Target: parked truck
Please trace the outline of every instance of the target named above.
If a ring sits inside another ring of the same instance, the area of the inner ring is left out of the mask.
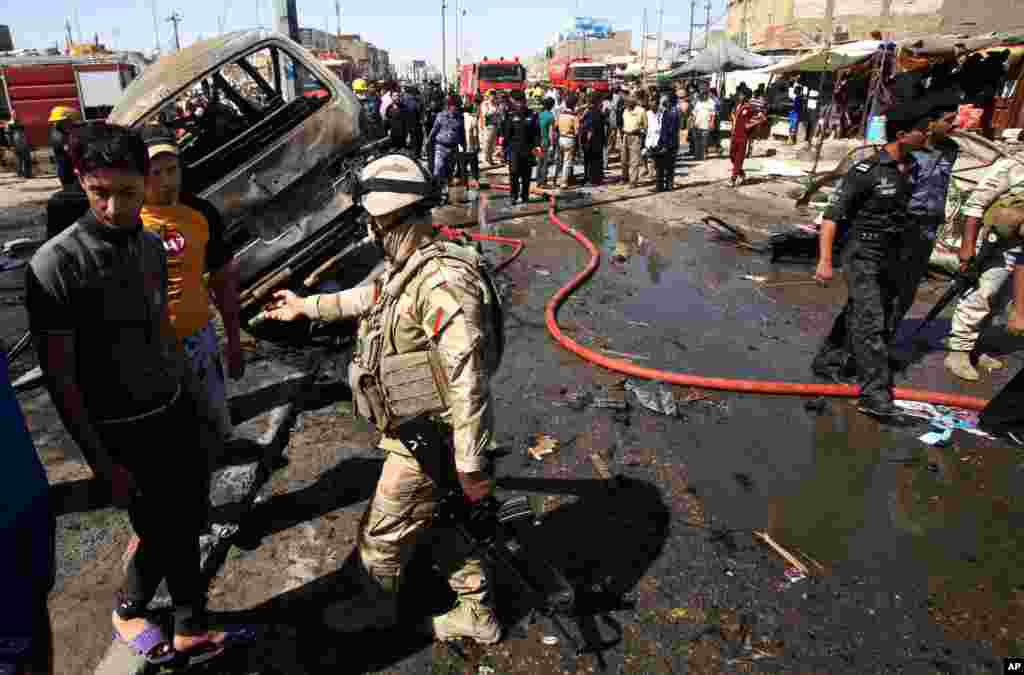
[[[572,91],[580,91],[588,89],[607,93],[610,89],[609,68],[607,64],[592,61],[588,58],[572,58],[570,59],[555,59],[549,65],[549,79],[552,85]]]
[[[3,91],[7,120],[15,119],[26,128],[28,140],[33,147],[45,147],[48,142],[48,119],[53,108],[57,106],[71,106],[81,111],[85,120],[104,119],[120,100],[126,87],[143,72],[146,65],[142,56],[131,52],[105,55],[85,56],[40,56],[0,57],[0,85]]]
[[[526,70],[517,57],[512,60],[506,60],[502,57],[496,60],[485,57],[481,62],[463,65],[459,79],[459,94],[466,98],[473,98],[484,94],[489,90],[522,91],[526,89]]]

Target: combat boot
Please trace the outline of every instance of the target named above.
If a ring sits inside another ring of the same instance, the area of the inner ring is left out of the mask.
[[[328,628],[337,632],[346,633],[360,632],[371,629],[386,629],[394,627],[398,622],[398,600],[399,576],[375,576],[363,574],[363,587],[356,596],[329,606],[323,611],[323,619]]]
[[[481,644],[490,645],[497,643],[501,638],[501,628],[493,609],[475,600],[464,599],[459,601],[455,607],[445,614],[433,617],[430,621],[433,635],[437,640],[446,641],[462,638],[472,639]]]
[[[1002,369],[1006,366],[1004,362],[986,354],[981,354],[978,359],[978,366],[990,372]]]
[[[967,381],[978,381],[980,377],[979,373],[971,362],[969,352],[959,351],[955,351],[948,354],[944,362],[946,369],[957,377]]]

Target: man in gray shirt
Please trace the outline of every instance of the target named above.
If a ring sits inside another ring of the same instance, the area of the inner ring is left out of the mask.
[[[142,139],[127,129],[98,122],[75,131],[69,148],[75,172],[89,200],[90,211],[39,249],[31,261],[26,280],[27,309],[48,391],[63,421],[99,479],[109,485],[115,505],[126,507],[141,542],[131,562],[112,617],[115,635],[156,665],[181,656],[195,660],[221,651],[225,641],[248,634],[242,629],[211,632],[205,622],[206,585],[200,574],[198,537],[205,524],[208,484],[206,452],[200,447],[197,410],[183,383],[187,371],[168,316],[166,255],[161,238],[144,231],[140,217],[149,156]],[[165,638],[159,626],[146,619],[146,607],[165,578],[175,607],[174,638]]]

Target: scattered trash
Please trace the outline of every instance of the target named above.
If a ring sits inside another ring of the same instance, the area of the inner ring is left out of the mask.
[[[937,447],[944,447],[950,442],[953,430],[952,428],[944,428],[940,430],[930,431],[920,436],[919,440],[930,446]]]
[[[628,410],[628,404],[624,399],[602,398],[594,398],[592,405],[596,408],[600,408],[618,410]]]
[[[629,325],[634,327],[649,328],[650,324],[645,322],[637,321],[626,321]]]
[[[528,449],[529,454],[538,461],[542,461],[544,457],[555,452],[558,448],[558,441],[546,435],[541,435],[537,437],[536,444]]]
[[[807,175],[807,171],[799,168],[789,161],[776,159],[765,158],[763,159],[754,159],[748,160],[746,169],[748,173],[764,175],[799,178]]]
[[[702,401],[712,400],[712,396],[708,393],[706,391],[691,387],[688,391],[683,401],[686,404]]]
[[[551,274],[552,273],[548,270],[538,268],[540,269],[536,269],[536,273],[539,275],[544,276],[550,276]]]
[[[800,573],[807,577],[810,573],[809,568],[800,559],[777,543],[772,537],[765,532],[761,531],[754,531],[753,535],[762,541],[770,547]],[[809,556],[804,556],[820,571],[824,571],[824,566]]]
[[[602,349],[601,351],[607,354],[633,360],[649,360],[651,355],[643,354],[635,354],[622,352],[606,349]]]
[[[786,579],[791,585],[807,579],[807,575],[794,567],[787,567],[785,570],[784,575]]]
[[[747,274],[742,276],[741,279],[753,281],[759,283],[763,283],[767,281],[767,277]]]
[[[663,385],[659,385],[657,390],[655,391],[641,387],[631,381],[625,382],[625,388],[633,393],[641,405],[647,409],[656,413],[675,417],[679,415],[678,406],[672,392]]]
[[[559,640],[557,636],[551,635],[547,635],[542,638],[542,643],[549,646],[554,646],[559,644]]]
[[[805,409],[812,412],[821,413],[828,409],[828,400],[822,397],[821,397],[807,401],[804,405]]]
[[[754,482],[748,473],[734,472],[732,475],[733,479],[747,492],[753,492]]]
[[[590,455],[591,461],[597,473],[602,479],[607,480],[611,479],[611,472],[606,458],[602,454],[595,452]]]
[[[948,441],[953,430],[961,430],[968,433],[990,439],[995,438],[987,433],[978,429],[978,413],[957,408],[935,405],[922,402],[898,400],[894,404],[903,410],[904,415],[928,421],[933,430],[919,439],[931,445]]]
[[[481,665],[478,669],[478,675],[492,675],[496,672],[494,668],[486,665]]]

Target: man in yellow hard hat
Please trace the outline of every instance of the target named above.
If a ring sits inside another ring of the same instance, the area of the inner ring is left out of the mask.
[[[362,79],[356,79],[353,83],[353,91],[357,94],[366,93],[368,88],[366,80]]]
[[[68,186],[77,182],[66,147],[69,133],[73,125],[81,119],[81,115],[78,109],[70,106],[56,106],[52,110],[48,120],[50,125],[49,136],[49,142],[58,177],[62,186]]]

